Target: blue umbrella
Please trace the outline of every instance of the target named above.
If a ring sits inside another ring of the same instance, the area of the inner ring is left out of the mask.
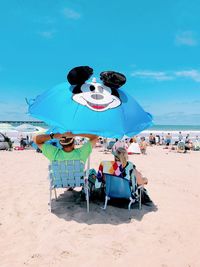
[[[70,84],[66,83],[60,84],[38,96],[35,99],[28,102],[29,106],[29,114],[33,117],[37,118],[43,121],[60,132],[71,131],[77,134],[80,133],[89,133],[111,138],[120,138],[125,135],[129,136],[133,136],[146,129],[152,125],[152,116],[144,110],[128,92],[125,88],[119,90],[119,87],[125,83],[126,79],[124,75],[114,72],[103,72],[100,74],[100,78],[104,83],[97,83],[95,79],[90,82],[85,82],[92,76],[92,69],[88,67],[78,67],[71,70],[68,75],[68,80]]]

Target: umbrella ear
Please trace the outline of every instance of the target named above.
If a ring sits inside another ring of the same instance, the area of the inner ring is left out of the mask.
[[[103,82],[103,84],[113,89],[117,89],[119,88],[126,83],[126,77],[122,74],[117,72],[111,71],[104,71],[106,72],[101,72],[100,74],[100,78]]]
[[[93,73],[93,69],[88,66],[78,66],[80,67],[76,67],[69,71],[68,76],[67,74],[67,78],[68,82],[72,85],[76,85],[78,84],[80,85],[84,84],[86,80],[87,80],[91,77]]]

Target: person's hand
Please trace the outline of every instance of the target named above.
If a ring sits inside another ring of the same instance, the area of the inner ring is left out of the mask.
[[[146,177],[142,177],[143,179],[143,183],[147,185],[148,183],[148,179]]]

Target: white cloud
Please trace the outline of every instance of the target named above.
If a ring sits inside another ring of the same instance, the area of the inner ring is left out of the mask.
[[[192,70],[187,70],[175,72],[175,75],[179,77],[191,78],[193,80],[197,82],[200,82],[200,71],[194,69]]]
[[[174,79],[174,77],[165,72],[161,71],[153,71],[146,70],[142,71],[135,71],[131,73],[131,76],[142,78],[147,78],[159,81],[163,81],[170,80]]]
[[[198,45],[198,42],[194,32],[190,31],[186,31],[182,32],[176,35],[175,40],[176,45],[183,45],[190,46],[194,46]]]
[[[55,31],[56,30],[50,30],[48,31],[39,31],[38,34],[44,38],[48,39],[52,39],[54,37]]]
[[[173,80],[179,78],[188,78],[196,82],[200,82],[200,70],[194,69],[190,70],[174,71],[160,71],[142,70],[137,70],[131,73],[132,78],[133,77],[137,77],[143,79],[149,79],[157,81],[162,81]]]
[[[68,8],[64,8],[62,11],[62,12],[67,19],[72,19],[76,20],[80,19],[81,15],[81,14],[72,9]]]

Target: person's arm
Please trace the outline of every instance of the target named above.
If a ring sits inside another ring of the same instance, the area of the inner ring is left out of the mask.
[[[82,133],[78,134],[74,134],[70,132],[65,132],[67,133],[62,134],[62,136],[69,137],[74,137],[78,136],[82,137],[87,138],[89,139],[92,145],[93,148],[98,140],[98,136],[97,135],[89,134],[80,134]]]
[[[134,169],[135,174],[136,178],[136,181],[138,185],[143,185],[148,183],[148,179],[144,177],[142,177],[142,174],[136,169]]]
[[[51,138],[50,134],[43,134],[41,135],[37,135],[33,137],[33,142],[41,149],[43,144],[47,141],[50,140],[51,140]],[[54,134],[53,138],[60,139],[63,135],[64,134],[56,133],[58,134]]]

